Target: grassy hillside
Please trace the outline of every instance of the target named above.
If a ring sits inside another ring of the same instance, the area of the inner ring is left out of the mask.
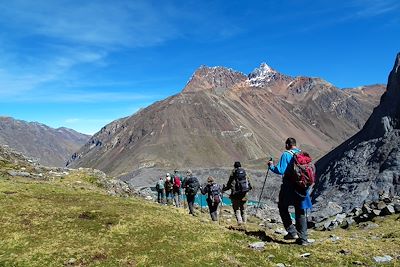
[[[267,242],[264,251],[255,251],[248,248],[249,244],[261,239],[240,231],[228,229],[229,223],[225,221],[220,225],[211,223],[208,219],[208,214],[201,214],[196,217],[188,216],[186,210],[160,205],[140,199],[112,197],[96,186],[93,178],[77,173],[73,173],[64,178],[51,181],[35,181],[24,178],[11,178],[0,176],[0,266],[274,266],[278,263],[283,263],[287,266],[339,266],[352,265],[355,261],[369,266],[377,264],[373,261],[373,256],[391,255],[394,259],[389,265],[395,266],[399,264],[400,246],[400,221],[398,215],[389,217],[382,221],[378,221],[379,227],[372,229],[353,228],[349,230],[339,230],[332,232],[311,232],[309,236],[317,241],[310,247],[301,247],[285,241],[272,230],[262,230],[263,235],[271,242]],[[248,233],[259,231],[257,224],[249,223]],[[330,240],[331,234],[341,238],[337,241]],[[309,257],[303,258],[299,256],[305,253],[312,253]]]

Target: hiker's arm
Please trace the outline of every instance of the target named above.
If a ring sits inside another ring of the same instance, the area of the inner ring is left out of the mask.
[[[249,174],[247,174],[248,183],[250,191],[251,190],[252,190],[251,178]]]
[[[271,164],[270,166],[269,164],[269,169],[273,172],[277,174],[283,175],[286,170],[286,169],[290,160],[289,159],[288,161],[289,157],[288,153],[284,152],[281,157],[280,160],[277,165]]]
[[[226,191],[230,189],[231,189],[233,180],[234,178],[234,174],[233,171],[229,178],[227,185],[221,190]]]
[[[203,195],[204,195],[208,192],[208,188],[206,183],[205,185],[201,186],[200,185],[200,190]]]

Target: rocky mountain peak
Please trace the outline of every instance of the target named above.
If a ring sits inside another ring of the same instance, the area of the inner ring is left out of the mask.
[[[400,151],[399,147],[400,137],[400,54],[398,54],[393,68],[389,75],[387,88],[381,99],[380,104],[376,107],[364,126],[359,132],[323,157],[316,163],[317,171],[319,175],[313,194],[316,204],[314,208],[316,217],[321,217],[326,212],[332,212],[327,205],[331,202],[343,207],[344,211],[348,211],[355,207],[360,207],[369,201],[377,200],[379,195],[400,196]]]
[[[400,62],[400,53],[398,53],[395,62],[394,66],[388,77],[388,83],[387,87],[386,92],[382,95],[380,105],[374,109],[373,113],[366,123],[364,127],[364,139],[370,139],[382,136],[394,129],[400,129]]]
[[[250,85],[257,87],[259,87],[267,83],[268,83],[276,76],[277,72],[275,70],[265,63],[261,63],[260,67],[254,69],[248,76],[249,81]]]
[[[247,78],[243,73],[236,71],[232,69],[218,66],[214,67],[209,67],[202,65],[195,72],[192,76],[183,90],[183,93],[203,91],[213,91],[216,93],[222,93],[226,90],[241,82],[245,81]]]
[[[279,86],[277,87],[284,87],[292,81],[292,77],[284,75],[280,73],[265,63],[262,63],[259,67],[253,70],[248,76],[248,81],[249,86],[254,87],[262,87],[260,88],[267,87],[277,85]]]

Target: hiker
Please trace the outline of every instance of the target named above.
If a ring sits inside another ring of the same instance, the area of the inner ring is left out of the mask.
[[[181,191],[182,179],[178,172],[179,171],[175,169],[174,171],[173,180],[173,189],[172,194],[173,192],[174,203],[176,207],[180,207],[181,205]]]
[[[307,234],[307,226],[306,209],[310,209],[312,206],[309,193],[310,189],[302,193],[297,190],[292,178],[291,177],[292,170],[294,169],[294,154],[301,152],[296,146],[296,140],[290,136],[285,143],[286,152],[285,150],[276,166],[273,161],[268,161],[269,170],[277,174],[283,175],[281,188],[279,194],[279,199],[278,206],[280,215],[285,228],[288,234],[284,236],[285,240],[295,239],[297,244],[302,245],[308,245]],[[288,209],[289,206],[294,206],[295,210],[295,227],[293,224]]]
[[[188,204],[189,210],[189,214],[195,216],[194,210],[194,206],[195,198],[200,186],[198,179],[192,175],[192,171],[188,170],[186,174],[187,174],[186,178],[185,179],[183,188],[185,189],[185,193]]]
[[[165,189],[167,204],[171,204],[172,203],[173,191],[173,181],[171,177],[170,173],[168,173],[166,174],[165,185]]]
[[[220,185],[216,183],[213,177],[209,176],[207,180],[207,184],[200,188],[203,195],[208,194],[208,196],[206,200],[209,208],[209,211],[212,221],[218,221],[218,211],[217,213],[219,203],[222,201],[221,197],[221,193],[222,189]]]
[[[237,220],[238,225],[246,224],[247,219],[246,212],[247,194],[252,188],[249,180],[244,169],[241,167],[241,163],[237,160],[234,164],[234,168],[229,178],[227,185],[223,187],[223,192],[231,189],[230,198],[232,202],[232,206]]]
[[[160,177],[156,184],[157,196],[157,202],[161,204],[165,203],[164,202],[164,188],[165,190],[164,183],[165,183],[162,177]]]

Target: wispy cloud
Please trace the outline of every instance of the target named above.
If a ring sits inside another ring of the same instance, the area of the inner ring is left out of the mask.
[[[170,40],[179,38],[208,37],[208,39],[229,38],[240,32],[240,28],[225,17],[216,12],[217,7],[204,3],[173,1],[168,2],[147,0],[93,1],[85,2],[57,0],[53,1],[48,0],[38,1],[15,0],[0,6],[0,41],[2,45],[0,49],[0,96],[15,97],[27,92],[35,92],[42,89],[46,84],[54,82],[64,83],[69,80],[70,72],[83,65],[91,66],[93,68],[107,66],[110,54],[123,50],[162,44]],[[83,94],[80,101],[93,101],[107,97],[107,95],[87,95]],[[76,101],[74,97],[60,93],[57,98],[66,101]],[[37,98],[33,95],[22,99],[31,101]],[[111,94],[109,99],[119,99],[118,94]],[[43,97],[49,101],[58,101],[52,97]],[[131,95],[127,98],[136,98]]]
[[[7,5],[3,5],[0,10],[3,20],[7,20],[11,27],[16,28],[22,38],[31,35],[42,36],[81,45],[91,45],[105,47],[120,45],[127,46],[138,46],[158,43],[169,38],[173,37],[176,33],[174,26],[169,22],[163,10],[153,8],[150,1],[119,1],[115,2],[105,1],[86,2],[66,1],[12,1]]]
[[[368,19],[372,19],[378,16],[389,15],[392,13],[397,19],[397,15],[400,11],[400,3],[396,0],[353,0],[339,5],[333,5],[328,7],[324,6],[316,6],[315,8],[301,14],[302,17],[307,18],[315,18],[315,23],[310,23],[302,25],[298,25],[295,29],[296,32],[311,32],[315,30],[329,27],[354,21],[358,21]],[[292,18],[301,19],[295,16]],[[384,27],[384,25],[380,25],[380,27]],[[288,32],[284,33],[288,35]]]
[[[158,95],[148,94],[142,94],[123,92],[85,92],[81,91],[67,92],[61,92],[53,93],[50,91],[38,91],[34,94],[18,94],[20,95],[13,94],[9,94],[6,98],[4,94],[0,94],[0,102],[7,103],[7,102],[28,103],[108,103],[119,102],[142,101],[154,101],[159,99],[163,96]]]
[[[396,0],[355,0],[351,2],[354,7],[356,8],[356,11],[354,15],[356,18],[369,18],[385,14],[399,9],[400,7],[400,3]]]

